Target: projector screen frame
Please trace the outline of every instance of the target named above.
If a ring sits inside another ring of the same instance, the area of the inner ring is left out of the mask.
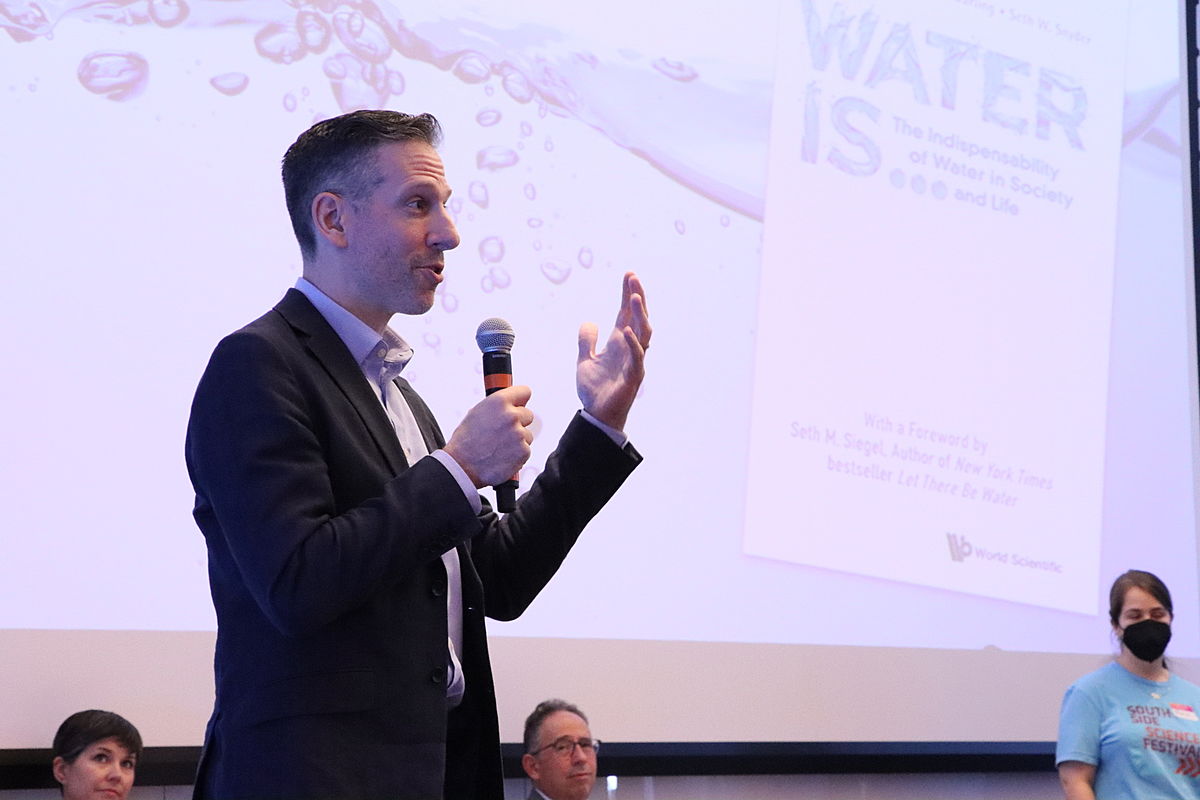
[[[1053,741],[1012,741],[742,742],[663,742],[607,741],[600,762],[601,774],[632,775],[722,775],[852,773],[1025,772],[1053,770]],[[1200,250],[1200,172],[1197,151],[1197,61],[1196,0],[1184,0],[1187,55],[1188,144],[1191,192],[1193,293],[1200,308],[1200,277],[1197,273],[1195,253]],[[53,788],[55,784],[49,770],[50,750],[45,748],[0,748],[0,790]],[[190,785],[201,748],[195,746],[148,747],[138,777],[138,785]],[[519,744],[507,743],[502,746],[505,777],[521,777]],[[1200,342],[1200,315],[1192,313],[1196,340]]]
[[[857,742],[853,743],[795,742],[708,742],[702,743],[606,742],[599,763],[600,776],[704,776],[832,774],[1052,772],[1054,742]],[[200,753],[200,747],[148,747],[138,768],[138,786],[186,786],[192,783]],[[58,787],[50,772],[51,749],[0,749],[0,790],[49,789]],[[502,745],[503,774],[506,779],[525,778],[521,765],[522,745],[510,742]]]

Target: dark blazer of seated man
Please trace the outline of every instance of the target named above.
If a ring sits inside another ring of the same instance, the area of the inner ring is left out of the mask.
[[[592,737],[586,716],[577,706],[558,699],[550,699],[539,704],[526,720],[524,731],[524,753],[521,764],[533,784],[528,800],[583,800],[590,795],[596,779],[597,752],[600,742]]]

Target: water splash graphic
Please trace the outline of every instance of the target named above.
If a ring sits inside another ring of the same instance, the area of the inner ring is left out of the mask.
[[[468,197],[474,204],[483,209],[488,208],[489,202],[489,194],[487,186],[484,182],[476,180],[471,182],[468,187]]]
[[[493,96],[498,89],[518,104],[534,104],[537,117],[573,118],[696,193],[752,218],[761,219],[765,182],[764,168],[771,97],[772,54],[682,54],[670,57],[607,44],[588,29],[572,30],[518,21],[501,22],[504,12],[445,7],[401,8],[384,0],[285,0],[295,16],[280,16],[280,4],[251,0],[0,0],[0,27],[17,43],[49,36],[66,17],[86,22],[131,25],[151,24],[176,30],[245,29],[260,57],[287,66],[337,47],[336,62],[323,64],[339,110],[381,106],[406,90],[404,75],[384,66],[396,56],[430,65],[467,84],[482,84],[484,95]],[[480,167],[491,171],[516,165],[516,150],[498,145],[479,154]],[[144,81],[107,80],[114,87],[97,92],[116,99],[129,99],[145,86]],[[501,121],[498,109],[483,109],[476,121],[486,127]],[[523,121],[520,136],[533,136],[533,126]],[[541,149],[552,153],[555,143],[547,136]],[[714,119],[711,108],[729,111]]]
[[[355,10],[339,10],[333,17],[333,28],[338,38],[349,51],[362,60],[372,64],[382,64],[391,56],[392,48],[387,31],[381,23],[367,17]]]
[[[148,7],[149,14],[154,23],[163,28],[169,28],[180,24],[188,17],[189,7],[185,0],[150,0]]]
[[[698,76],[696,70],[681,62],[673,61],[663,58],[654,61],[652,66],[661,73],[671,79],[682,82],[690,82],[695,80]]]
[[[495,125],[500,122],[502,115],[500,111],[493,108],[486,108],[479,111],[475,117],[477,124],[483,127],[490,127]]]
[[[254,38],[255,47],[260,56],[271,61],[282,64],[290,64],[302,58],[307,53],[307,47],[295,26],[272,23],[260,29]]]
[[[78,79],[85,89],[114,101],[124,101],[136,97],[145,89],[149,74],[149,66],[145,59],[135,53],[99,52],[85,56],[78,69]]]
[[[320,54],[328,47],[333,35],[332,27],[322,15],[310,10],[301,10],[297,15],[295,25],[300,40],[309,53]]]
[[[478,168],[494,171],[510,167],[518,163],[519,157],[513,149],[501,146],[492,146],[479,151],[476,157],[476,164]]]
[[[541,264],[541,273],[552,283],[558,285],[562,284],[570,277],[571,269],[569,265],[563,265],[554,261],[546,261]]]
[[[503,240],[497,236],[489,236],[480,241],[479,248],[479,253],[481,260],[485,263],[495,263],[500,261],[504,258],[505,252],[505,246]]]
[[[239,94],[246,89],[249,83],[249,77],[243,73],[226,73],[214,77],[210,79],[210,84],[218,91],[227,96],[233,96]]]

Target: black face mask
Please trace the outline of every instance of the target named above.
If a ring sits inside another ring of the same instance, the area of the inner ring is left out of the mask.
[[[1153,662],[1162,656],[1171,638],[1171,630],[1169,624],[1156,620],[1144,620],[1126,627],[1123,634],[1123,642],[1133,655],[1142,661]]]

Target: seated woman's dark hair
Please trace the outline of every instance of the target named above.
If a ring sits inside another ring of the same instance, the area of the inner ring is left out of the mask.
[[[54,757],[60,757],[68,763],[72,763],[90,744],[104,739],[113,738],[139,759],[143,749],[142,739],[137,729],[127,720],[116,713],[100,710],[83,710],[70,715],[59,727],[54,737],[52,748]]]

